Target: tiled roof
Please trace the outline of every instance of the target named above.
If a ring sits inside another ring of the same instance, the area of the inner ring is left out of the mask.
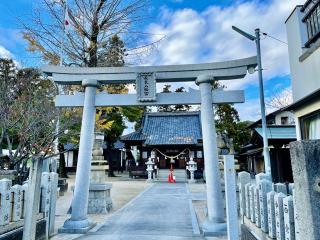
[[[145,140],[145,138],[141,132],[141,130],[138,131],[134,132],[133,132],[126,135],[121,136],[120,140],[123,141],[141,141]]]
[[[282,126],[284,127],[278,126],[268,126],[267,129],[267,138],[270,139],[296,139],[296,131],[295,126]],[[262,138],[262,128],[255,128],[255,130]]]
[[[124,143],[118,140],[114,143],[114,149],[121,149],[125,147]]]
[[[64,144],[64,149],[67,150],[73,150],[78,148],[75,144],[71,143],[67,142],[69,143]]]
[[[149,113],[145,114],[143,122],[143,128],[139,131],[129,134],[120,138],[123,141],[143,140],[146,145],[190,145],[197,144],[199,139],[202,139],[201,129],[200,114],[199,112],[161,112],[157,113]]]

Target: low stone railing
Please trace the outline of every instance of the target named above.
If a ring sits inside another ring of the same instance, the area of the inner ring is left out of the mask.
[[[23,226],[26,210],[27,195],[31,193],[28,192],[28,182],[22,185],[16,185],[12,186],[12,181],[8,179],[2,179],[0,182],[0,236],[13,230]],[[53,172],[49,173],[43,171],[41,179],[41,195],[38,220],[43,218],[47,221],[46,232],[47,237],[52,227],[50,227],[48,223],[49,217],[53,215],[51,213],[54,204],[54,212],[56,202],[57,192],[58,174]]]
[[[243,223],[250,222],[262,231],[264,235],[272,239],[283,240],[295,240],[295,234],[294,211],[293,196],[293,183],[287,184],[279,183],[273,184],[269,175],[261,173],[255,176],[255,180],[251,179],[250,174],[246,172],[240,172],[238,177],[240,208],[240,215]]]

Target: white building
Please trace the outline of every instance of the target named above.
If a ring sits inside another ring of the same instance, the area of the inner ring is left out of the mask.
[[[302,6],[297,6],[290,15],[286,21],[290,65],[292,80],[293,99],[294,103],[287,109],[294,111],[296,119],[297,133],[297,139],[320,139],[320,1],[309,0]]]

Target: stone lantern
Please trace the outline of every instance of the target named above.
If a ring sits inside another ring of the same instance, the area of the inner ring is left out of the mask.
[[[146,161],[148,176],[148,180],[146,181],[151,182],[152,180],[152,175],[154,162],[150,160],[152,159],[149,157],[147,163]]]
[[[102,133],[95,133],[95,139],[93,147],[92,156],[91,167],[90,182],[93,183],[105,183],[106,181],[106,171],[109,168],[107,164],[108,164],[107,160],[104,159],[103,152],[103,148],[102,148],[104,140],[104,134]]]
[[[88,210],[88,214],[105,214],[109,212],[112,208],[112,202],[110,194],[112,184],[106,182],[106,170],[108,169],[107,160],[104,159],[103,152],[103,147],[102,149],[104,138],[104,133],[95,133],[95,139],[93,147],[92,156],[91,166],[90,183],[89,189]]]
[[[190,158],[190,160],[187,164],[187,169],[190,173],[190,179],[187,181],[190,183],[195,183],[194,174],[194,173],[197,169],[197,164],[194,160],[193,162],[193,158]]]

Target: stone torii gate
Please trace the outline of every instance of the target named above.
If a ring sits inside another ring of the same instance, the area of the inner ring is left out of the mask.
[[[201,104],[201,119],[207,191],[207,200],[208,218],[202,227],[203,231],[210,234],[220,234],[226,231],[226,226],[224,214],[224,207],[221,190],[216,138],[216,132],[214,121],[213,104],[226,103],[244,103],[244,91],[234,91],[212,90],[212,82],[220,80],[244,79],[248,71],[252,73],[257,64],[256,56],[248,58],[214,63],[179,65],[159,66],[118,67],[100,68],[86,68],[45,66],[41,69],[45,75],[52,78],[57,84],[68,85],[82,85],[86,92],[73,95],[56,95],[56,107],[83,107],[83,112],[77,169],[76,174],[74,194],[72,204],[72,214],[70,219],[66,220],[60,232],[77,233],[85,233],[95,225],[87,217],[90,172],[94,134],[95,114],[96,107],[107,106],[145,106],[187,104]],[[193,82],[199,85],[200,91],[195,90],[190,92],[180,93],[156,93],[156,83],[173,82]],[[137,94],[119,94],[97,93],[98,84],[120,84],[136,83]]]

